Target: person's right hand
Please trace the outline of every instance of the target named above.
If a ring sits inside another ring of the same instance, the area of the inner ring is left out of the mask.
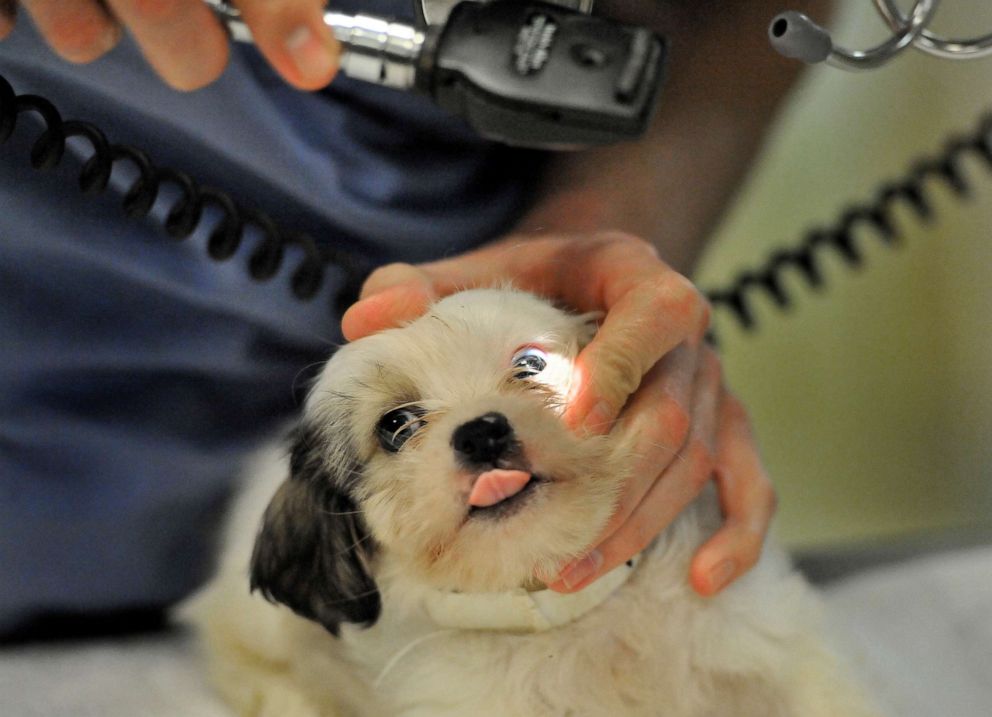
[[[0,39],[12,30],[18,5],[22,5],[54,51],[71,62],[84,63],[97,59],[115,46],[124,28],[131,33],[153,69],[172,87],[182,90],[198,89],[219,77],[228,61],[229,41],[223,26],[202,0],[0,0]],[[287,82],[301,89],[319,89],[328,84],[337,69],[340,47],[322,18],[323,0],[238,0],[234,3],[251,30],[256,44],[271,65]]]

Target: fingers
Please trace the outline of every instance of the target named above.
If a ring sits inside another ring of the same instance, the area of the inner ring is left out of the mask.
[[[689,582],[704,596],[719,591],[756,562],[774,510],[774,495],[756,452],[743,408],[721,388],[719,363],[711,349],[702,345],[710,308],[692,284],[659,260],[649,245],[626,235],[601,234],[593,236],[514,238],[453,258],[422,265],[393,264],[373,272],[363,288],[361,300],[344,315],[343,330],[349,341],[421,315],[435,299],[458,290],[510,281],[517,287],[561,300],[580,311],[607,311],[600,331],[576,360],[576,373],[581,389],[572,399],[567,416],[593,433],[607,432],[622,407],[624,411],[618,430],[635,436],[636,467],[620,498],[618,508],[601,535],[597,549],[567,567],[549,586],[558,591],[576,591],[645,548],[699,493],[710,478],[715,476],[727,524],[694,556]]]
[[[423,314],[434,300],[457,291],[478,286],[490,286],[513,276],[514,251],[492,246],[453,258],[414,266],[409,264],[395,263],[378,268],[365,280],[360,295],[360,300],[348,309],[342,318],[342,330],[345,337],[350,341],[386,328],[398,326]],[[535,248],[547,254],[547,249],[541,249],[542,243],[537,242]]]
[[[751,568],[759,559],[764,541],[777,505],[774,489],[762,465],[744,408],[732,395],[726,393],[720,407],[720,417],[717,438],[717,465],[715,476],[725,521],[721,529],[697,551],[690,568],[690,584],[700,595],[709,596],[720,591]]]
[[[379,268],[370,275],[363,286],[359,301],[348,309],[342,318],[342,332],[347,340],[352,341],[375,332],[398,325],[422,315],[437,297],[431,277],[424,269],[407,264],[396,263]]]
[[[601,543],[625,523],[657,480],[672,463],[685,460],[682,454],[691,430],[693,389],[698,363],[698,349],[683,345],[672,351],[647,374],[643,383],[632,399],[614,433],[633,437],[631,474],[624,487],[615,512],[596,541]]]
[[[687,411],[670,396],[660,402],[658,412],[647,411],[640,415],[652,417],[659,423],[655,430],[636,433],[634,452],[637,458],[633,475],[625,486],[616,512],[604,531],[602,541],[590,555],[566,567],[550,588],[560,592],[577,591],[640,552],[695,499],[711,477],[714,464],[714,436],[720,385],[719,363],[710,351],[699,363],[692,398],[692,425],[681,435],[685,439],[673,461],[668,445],[656,443],[654,436],[667,440],[679,440],[678,432],[671,433],[665,419],[672,419],[673,410]],[[658,388],[643,393],[639,391],[626,413],[643,410],[639,402],[658,397]],[[631,420],[626,414],[620,430],[647,426],[641,418]],[[664,364],[686,349],[681,347],[665,357]],[[653,379],[654,370],[647,377]],[[679,420],[670,423],[678,426]]]
[[[530,238],[515,237],[461,256],[416,267],[422,274],[407,273],[408,284],[414,296],[407,296],[402,280],[389,285],[390,295],[373,302],[356,304],[346,318],[345,335],[352,339],[398,323],[425,308],[422,286],[429,284],[432,296],[443,296],[456,290],[508,281],[517,287],[561,300],[579,311],[606,311],[606,318],[596,337],[579,356],[575,365],[575,389],[564,418],[573,428],[584,424],[589,431],[605,432],[648,371],[663,355],[681,343],[699,344],[708,322],[709,310],[698,289],[658,259],[651,245],[624,234],[604,233],[590,236]],[[375,273],[366,286],[363,297],[386,291]],[[413,301],[414,311],[405,311],[403,301]]]
[[[152,68],[170,85],[181,90],[197,89],[218,78],[227,62],[229,49],[226,34],[210,9],[201,0],[106,0],[109,8],[122,24],[128,28]]]
[[[337,69],[340,52],[340,47],[329,27],[323,22],[323,3],[319,0],[238,0],[237,5],[243,18],[251,30],[255,43],[272,66],[291,84],[299,88],[312,90],[324,87],[331,81]]]
[[[555,287],[541,285],[544,278],[555,271],[555,257],[562,247],[569,244],[569,240],[541,239],[522,241],[513,238],[456,257],[418,265],[395,263],[376,269],[364,283],[358,302],[348,309],[342,319],[342,330],[347,340],[354,340],[383,329],[399,325],[424,313],[433,300],[463,289],[493,285],[510,281],[516,286],[547,296],[556,296]]]
[[[586,301],[599,299],[607,315],[594,339],[576,359],[576,388],[564,418],[569,425],[597,433],[607,432],[611,424],[648,371],[662,356],[681,343],[699,344],[709,320],[709,309],[701,294],[690,281],[654,258],[647,257],[635,243],[627,241],[610,244],[586,268],[590,280],[586,296],[575,298]]]
[[[66,60],[76,63],[85,63],[96,59],[114,47],[120,37],[120,30],[115,20],[97,3],[92,0],[22,0],[24,6],[32,18],[38,30],[53,50]],[[4,10],[3,14],[11,19],[11,27],[14,14],[14,2],[0,3]],[[7,34],[0,29],[0,36]]]
[[[194,90],[209,84],[221,75],[229,57],[228,37],[220,22],[202,0],[22,0],[44,38],[59,55],[73,62],[88,62],[101,56],[116,44],[123,24],[133,36],[152,68],[170,85],[179,90]],[[329,84],[336,71],[341,49],[323,20],[322,0],[242,0],[236,3],[260,50],[272,65],[289,83],[302,89],[317,89]],[[0,0],[0,37],[8,33],[13,23],[13,2]]]

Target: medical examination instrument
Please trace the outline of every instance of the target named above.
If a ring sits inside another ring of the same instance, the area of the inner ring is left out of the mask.
[[[341,61],[344,73],[381,84],[433,93],[434,100],[464,116],[487,136],[538,146],[593,144],[632,136],[636,123],[630,108],[615,114],[617,86],[629,87],[648,114],[637,115],[646,123],[657,92],[665,51],[665,42],[653,34],[584,15],[592,0],[555,0],[572,8],[517,0],[500,0],[487,4],[453,0],[419,0],[423,30],[361,15],[327,18],[347,51]],[[331,301],[339,313],[352,304],[372,266],[366,258],[286,228],[258,209],[242,206],[223,191],[202,185],[183,171],[156,165],[148,154],[132,146],[113,143],[89,121],[65,120],[51,102],[37,94],[18,94],[0,74],[0,146],[13,134],[21,113],[39,114],[45,128],[30,146],[31,166],[41,171],[61,164],[69,138],[85,138],[93,150],[78,169],[80,191],[94,196],[106,190],[115,164],[128,164],[136,176],[124,192],[121,209],[128,217],[147,217],[167,186],[172,191],[161,222],[167,235],[177,240],[189,239],[201,227],[209,229],[205,250],[216,262],[231,259],[246,240],[253,242],[246,269],[257,282],[276,278],[285,260],[295,262],[289,278],[291,292],[302,301],[318,296],[327,272],[338,275],[340,288]],[[809,231],[798,245],[775,251],[761,267],[741,272],[725,286],[706,291],[712,305],[748,331],[757,326],[752,297],[761,294],[783,310],[793,303],[785,276],[794,275],[814,290],[826,283],[820,262],[826,250],[837,255],[851,268],[864,261],[855,231],[866,228],[888,245],[897,246],[900,235],[892,217],[897,206],[906,206],[922,222],[933,215],[927,189],[931,178],[949,187],[959,198],[968,195],[969,185],[959,166],[964,156],[975,155],[992,171],[992,114],[973,133],[950,141],[940,155],[917,163],[905,177],[883,185],[872,200],[850,207],[834,225]],[[842,67],[876,67],[910,46],[940,57],[973,58],[992,54],[992,35],[965,41],[943,39],[927,30],[938,0],[918,0],[909,14],[902,14],[890,0],[874,0],[895,33],[890,41],[861,53],[835,48],[826,32],[798,13],[784,13],[773,20],[769,32],[772,42],[785,54],[809,61],[825,60]],[[555,88],[542,97],[526,91],[527,84],[553,64],[570,77],[601,76],[581,89],[607,101],[586,114]],[[220,14],[236,40],[249,41],[250,34],[235,11],[220,0],[205,0]],[[600,55],[613,47],[621,48],[618,55]],[[600,30],[609,42],[601,45]],[[502,65],[495,73],[487,65]]]
[[[572,149],[638,138],[647,128],[656,107],[666,54],[665,40],[647,28],[626,25],[553,3],[512,0],[485,3],[468,0],[452,6],[443,23],[418,27],[373,16],[325,11],[323,18],[341,44],[340,72],[351,78],[426,95],[445,110],[466,120],[481,136],[512,145],[551,149]],[[251,42],[251,32],[236,9],[222,0],[203,0],[222,18],[235,42]]]
[[[930,55],[946,59],[975,59],[992,55],[992,33],[968,39],[948,39],[932,33],[928,28],[938,8],[939,0],[918,0],[905,15],[894,0],[873,0],[874,5],[893,33],[889,39],[868,50],[851,50],[835,45],[829,33],[804,14],[794,11],[783,12],[772,20],[769,27],[769,38],[775,49],[783,55],[809,63],[825,62],[832,66],[848,70],[862,70],[880,67],[910,47]]]

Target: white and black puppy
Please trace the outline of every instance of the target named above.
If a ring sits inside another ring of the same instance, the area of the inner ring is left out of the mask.
[[[611,436],[579,438],[560,421],[574,357],[595,331],[594,317],[570,315],[527,293],[482,288],[443,298],[420,320],[347,344],[330,359],[310,395],[288,459],[274,448],[264,454],[234,512],[219,574],[184,611],[203,633],[216,684],[241,714],[279,717],[354,716],[453,716],[852,717],[874,714],[824,643],[815,596],[772,545],[750,573],[715,598],[701,599],[687,584],[688,563],[697,547],[719,526],[721,518],[714,492],[705,492],[643,555],[573,595],[556,595],[534,580],[582,554],[608,521],[631,462],[629,445]]]

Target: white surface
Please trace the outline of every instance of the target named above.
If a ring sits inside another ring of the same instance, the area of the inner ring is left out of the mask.
[[[841,641],[850,645],[856,665],[894,717],[988,717],[992,712],[992,547],[947,553],[887,568],[837,583],[826,593],[829,610]],[[228,712],[208,688],[200,672],[190,639],[176,635],[161,638],[69,646],[24,647],[0,652],[0,715],[7,717],[230,717]]]
[[[181,635],[142,640],[130,640],[63,647],[52,646],[19,648],[0,652],[0,716],[11,717],[228,717],[229,713],[219,699],[213,695],[200,673],[191,640]]]
[[[954,553],[946,553],[873,572],[833,586],[828,594],[828,605],[833,623],[843,630],[842,638],[864,669],[865,682],[874,688],[893,717],[987,717],[992,714],[992,548],[987,547]]]

